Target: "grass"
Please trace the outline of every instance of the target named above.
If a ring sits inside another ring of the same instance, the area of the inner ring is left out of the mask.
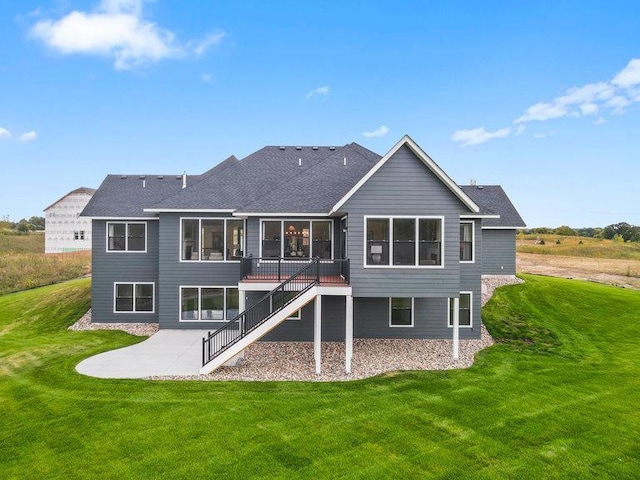
[[[80,277],[91,272],[91,252],[87,251],[55,254],[14,253],[10,254],[0,254],[0,295],[52,284]]]
[[[596,284],[525,275],[526,284],[499,289],[484,312],[487,324],[500,343],[480,353],[475,366],[461,371],[395,373],[363,381],[339,383],[152,382],[137,380],[101,380],[81,376],[73,370],[79,360],[97,352],[137,342],[136,338],[114,331],[71,332],[65,329],[88,308],[90,283],[85,279],[0,297],[0,478],[95,478],[356,478],[520,479],[527,478],[635,479],[640,476],[639,416],[640,398],[640,293]]]
[[[44,234],[40,233],[22,234],[0,234],[0,295],[57,283],[80,277],[91,272],[91,252],[87,251],[56,254],[44,254]]]
[[[640,242],[630,242],[624,243],[611,240],[573,236],[521,234],[517,238],[517,252],[550,255],[554,255],[603,259],[613,259],[640,260]],[[544,240],[544,244],[536,244],[537,239]]]
[[[10,232],[0,231],[0,255],[8,253],[44,253],[45,247],[45,236],[43,232],[40,232],[28,234],[17,234],[16,232],[8,231]]]

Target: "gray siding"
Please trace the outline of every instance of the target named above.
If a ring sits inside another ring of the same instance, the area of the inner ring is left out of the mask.
[[[482,240],[483,244],[482,251],[482,274],[487,275],[514,275],[516,272],[515,244],[516,232],[514,229],[509,230],[495,229],[484,229],[482,232]]]
[[[345,204],[341,210],[348,213],[348,253],[351,260],[351,276],[354,296],[363,297],[400,296],[427,297],[448,297],[457,295],[460,289],[459,232],[460,213],[468,213],[468,209],[407,147],[403,147],[378,170]],[[444,216],[444,268],[363,268],[364,242],[364,215],[391,215]]]
[[[119,252],[106,252],[106,220],[92,220],[92,321],[97,323],[138,322],[158,322],[159,301],[158,276],[158,221],[147,221],[147,253]],[[114,282],[155,282],[155,300],[154,313],[114,313]]]
[[[181,328],[188,329],[207,328],[214,329],[220,326],[221,322],[179,322],[180,300],[180,286],[199,286],[236,287],[240,276],[240,262],[180,262],[180,218],[192,217],[201,218],[207,217],[214,218],[224,218],[220,215],[195,215],[172,213],[161,213],[160,217],[159,266],[160,282],[158,290],[159,312],[159,323],[161,328]]]
[[[478,336],[480,331],[481,317],[481,274],[483,266],[483,256],[482,254],[484,246],[483,237],[480,220],[474,220],[474,259],[473,263],[460,263],[460,292],[472,292],[472,321],[474,328],[477,326]]]
[[[414,302],[414,327],[389,327],[389,298],[354,298],[354,337],[359,338],[414,338],[437,339],[452,339],[452,329],[448,327],[448,298],[416,298]],[[474,322],[473,328],[460,328],[460,339],[480,338],[480,325]],[[475,316],[475,307],[473,311]]]
[[[354,298],[354,338],[419,338],[452,339],[452,331],[448,326],[448,298],[416,298],[414,302],[414,327],[389,327],[389,298]],[[301,320],[286,320],[260,340],[264,341],[313,341],[314,301],[302,309]],[[337,296],[322,296],[322,341],[334,341],[343,342],[345,338],[345,298]],[[478,293],[473,293],[473,329],[461,328],[459,337],[463,339],[480,338],[480,297],[478,284]],[[256,301],[266,292],[248,292],[247,305]]]

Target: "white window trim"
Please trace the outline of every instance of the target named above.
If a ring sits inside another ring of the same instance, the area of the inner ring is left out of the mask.
[[[246,237],[247,233],[246,226],[246,220],[237,218],[227,217],[179,217],[179,226],[178,258],[180,263],[240,263],[241,260],[226,260],[227,242],[227,221],[230,220],[234,221],[243,220],[243,242],[241,246],[241,250],[246,253]],[[202,231],[201,224],[202,220],[223,220],[224,242],[223,260],[204,260],[200,258],[202,249],[201,245],[202,241],[201,237]],[[199,220],[198,233],[198,247],[199,245],[198,259],[194,260],[190,259],[186,260],[182,258],[183,234],[183,220]]]
[[[155,292],[155,282],[131,282],[119,281],[113,283],[113,313],[116,314],[151,314],[155,313],[155,301],[156,297]],[[152,285],[152,311],[138,311],[135,309],[136,303],[135,290],[136,292],[136,285]],[[133,310],[121,311],[116,310],[117,290],[118,285],[133,285]]]
[[[240,296],[240,291],[236,285],[179,285],[178,290],[178,303],[179,307],[178,312],[178,319],[179,323],[214,323],[227,322],[233,318],[227,318],[227,289],[237,289]],[[223,319],[217,320],[201,320],[203,319],[185,320],[182,319],[182,290],[186,288],[193,288],[198,289],[198,311],[199,317],[202,310],[202,298],[201,291],[203,288],[208,289],[223,289],[223,298],[224,302],[223,311]]]
[[[363,222],[363,268],[384,269],[445,269],[445,216],[403,215],[365,215]],[[415,257],[416,265],[393,265],[393,219],[414,219],[418,221],[422,219],[441,220],[441,265],[419,265],[419,227],[416,225]],[[367,223],[368,219],[385,219],[389,220],[389,265],[367,265]]]
[[[331,260],[335,259],[335,249],[334,226],[334,222],[332,218],[268,218],[266,219],[260,219],[259,240],[259,258],[263,258],[262,252],[263,236],[263,222],[280,222],[280,258],[293,262],[307,261],[311,258],[313,258],[313,222],[328,222],[330,226],[331,255],[330,259],[321,259],[324,260]],[[310,242],[310,251],[311,257],[307,259],[303,257],[296,259],[292,257],[284,258],[284,226],[285,222],[296,222],[298,221],[306,221],[310,222],[310,230],[309,234]]]
[[[473,327],[473,291],[460,291],[460,295],[464,294],[468,294],[470,297],[469,311],[470,319],[470,325],[459,325],[459,328],[472,329]],[[451,314],[451,307],[450,302],[453,300],[450,298],[448,298],[447,307],[447,322],[448,328],[453,328]]]
[[[298,321],[302,319],[302,315],[301,314],[302,308],[300,308],[291,316],[285,318],[286,321],[291,320]],[[273,311],[273,297],[270,297],[270,310]]]
[[[388,312],[389,322],[388,323],[390,328],[414,328],[415,306],[415,301],[414,297],[410,297],[411,301],[411,325],[392,325],[392,298],[408,298],[406,297],[389,297],[388,302]]]
[[[472,231],[471,235],[472,241],[472,250],[471,252],[472,260],[460,260],[461,265],[462,264],[473,264],[475,263],[476,255],[475,248],[476,244],[475,231],[475,222],[473,221],[461,221],[460,224],[471,224],[472,226]]]
[[[105,248],[107,253],[123,253],[138,254],[147,253],[148,243],[148,233],[147,222],[135,221],[106,221],[105,238]],[[109,224],[125,224],[125,250],[109,250]],[[145,239],[144,250],[129,250],[128,246],[129,240],[129,225],[144,225],[144,233]]]

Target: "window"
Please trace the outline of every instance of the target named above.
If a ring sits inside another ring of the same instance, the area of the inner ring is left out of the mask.
[[[390,298],[390,314],[389,327],[413,327],[413,298]]]
[[[461,292],[459,299],[459,327],[472,328],[472,292]],[[453,299],[449,298],[448,326],[453,328]]]
[[[262,248],[261,257],[266,258],[286,258],[293,259],[318,257],[324,259],[332,259],[332,220],[264,220],[262,224]]]
[[[231,320],[237,316],[239,312],[239,293],[237,288],[231,287],[181,287],[180,291],[181,300],[180,321],[226,321]]]
[[[473,253],[473,246],[474,224],[471,222],[462,222],[460,225],[460,261],[467,262],[474,262]]]
[[[297,296],[299,292],[295,291],[279,291],[271,297],[271,310],[272,312],[280,308],[292,300]],[[301,320],[301,308],[287,318],[287,320]]]
[[[74,240],[84,240],[85,238],[85,231],[81,231],[83,230],[79,231],[74,231]]]
[[[182,233],[181,250],[181,260],[186,261],[219,261],[240,260],[244,252],[244,221],[233,219],[182,219],[181,224]]]
[[[402,217],[386,217],[384,218],[365,218],[366,244],[366,265],[373,266],[442,266],[442,230],[443,222],[442,218]]]
[[[146,223],[110,222],[107,225],[107,251],[146,252]]]
[[[121,312],[128,312],[139,313],[143,312],[150,313],[154,313],[154,283],[116,283],[114,286],[114,310],[116,313]]]

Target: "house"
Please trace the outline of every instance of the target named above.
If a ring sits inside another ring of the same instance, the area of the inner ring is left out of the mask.
[[[483,275],[515,275],[515,232],[526,225],[500,186],[458,186],[410,137],[405,136],[383,157],[353,142],[341,147],[267,146],[241,160],[231,157],[201,175],[108,175],[81,215],[93,218],[93,269],[92,306],[94,322],[157,322],[162,329],[211,329],[203,342],[203,374],[242,354],[243,349],[258,339],[313,341],[318,373],[321,341],[345,341],[346,348],[345,369],[350,370],[353,338],[454,338],[454,356],[458,339],[480,338],[481,279]]]
[[[84,250],[91,250],[92,240],[92,233],[91,219],[79,216],[95,192],[94,189],[82,187],[68,193],[44,209],[45,215],[45,253],[60,253]]]

